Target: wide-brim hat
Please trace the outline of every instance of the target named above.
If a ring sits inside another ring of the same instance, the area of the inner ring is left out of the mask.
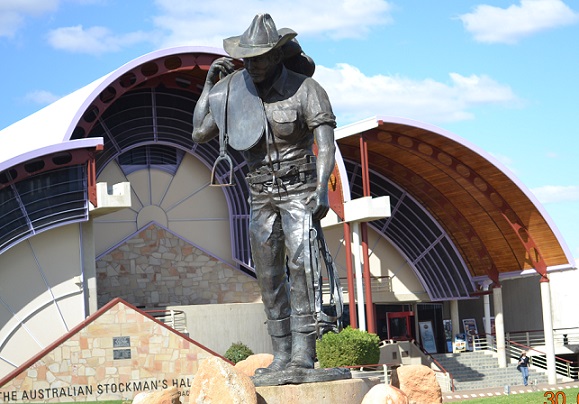
[[[254,57],[262,55],[274,49],[282,46],[298,34],[289,28],[283,28],[278,31],[272,17],[268,14],[257,14],[248,29],[241,35],[224,39],[223,44],[225,51],[232,57],[237,59]]]

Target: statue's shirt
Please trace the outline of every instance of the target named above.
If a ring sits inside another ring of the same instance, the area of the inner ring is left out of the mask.
[[[262,134],[254,146],[242,152],[251,172],[261,167],[269,167],[278,163],[285,163],[302,158],[307,155],[313,155],[312,146],[314,141],[313,130],[320,125],[329,125],[334,128],[336,123],[329,99],[324,89],[313,79],[294,72],[283,67],[280,75],[266,94],[261,96],[270,135]],[[232,81],[229,91],[233,92],[237,90],[234,85],[237,81]],[[229,105],[228,108],[243,108],[243,105]],[[255,119],[251,115],[245,119]],[[234,132],[229,134],[230,137],[235,136]]]

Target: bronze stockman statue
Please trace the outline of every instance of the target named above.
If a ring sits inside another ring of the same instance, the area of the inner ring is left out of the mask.
[[[319,222],[329,211],[328,181],[334,166],[334,135],[335,119],[326,91],[311,77],[315,66],[294,38],[297,34],[293,30],[285,28],[278,31],[270,14],[260,14],[254,18],[249,28],[242,35],[224,39],[224,49],[233,59],[243,59],[245,69],[235,71],[232,58],[219,58],[213,62],[207,74],[205,85],[193,114],[193,141],[206,142],[218,136],[221,144],[220,159],[227,159],[226,150],[227,144],[242,153],[247,163],[249,172],[246,178],[250,191],[250,205],[251,209],[249,229],[252,256],[267,318],[267,326],[273,345],[274,359],[269,367],[258,369],[256,377],[282,373],[292,375],[306,373],[314,367],[316,339],[332,321],[338,323],[341,315],[341,292],[334,269],[327,268],[330,276],[335,278],[332,287],[333,294],[339,302],[336,317],[325,316],[321,301],[321,279],[317,254],[321,252],[327,267],[333,264],[324,243]],[[285,382],[308,381],[289,377]],[[316,158],[313,150],[314,140],[318,150]]]

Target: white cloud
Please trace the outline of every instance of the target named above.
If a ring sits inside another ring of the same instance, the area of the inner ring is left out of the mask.
[[[545,204],[549,203],[564,202],[579,202],[579,186],[576,185],[566,186],[546,185],[548,186],[537,187],[539,188],[533,188],[532,191],[541,203]]]
[[[25,25],[27,18],[33,18],[42,16],[48,13],[56,11],[63,0],[0,0],[0,37],[13,37],[19,29]],[[82,4],[94,4],[102,2],[106,0],[67,0],[65,1]]]
[[[36,17],[52,11],[56,10],[60,0],[2,0],[0,3],[0,37],[12,37],[24,24],[26,17]]]
[[[450,73],[448,84],[431,79],[416,80],[398,76],[388,76],[384,75],[366,76],[356,67],[346,64],[339,64],[332,69],[317,65],[315,77],[329,94],[335,112],[339,119],[339,124],[344,125],[374,115],[394,115],[428,122],[439,123],[472,119],[474,115],[470,108],[480,105],[489,104],[512,105],[518,102],[517,97],[508,86],[499,83],[487,76],[463,76],[457,73]]]
[[[463,14],[459,17],[467,31],[474,35],[475,40],[486,43],[499,43],[514,44],[523,38],[544,30],[575,23],[579,21],[579,14],[570,9],[562,0],[520,0],[520,5],[512,5],[507,8],[503,8],[487,5],[478,5],[472,13]]]
[[[116,52],[135,44],[150,40],[150,34],[144,33],[139,31],[126,34],[115,34],[107,28],[96,26],[85,29],[80,25],[75,26],[58,28],[49,32],[48,39],[50,45],[57,49],[63,50],[76,53],[82,53],[94,55],[100,55],[105,53]]]
[[[41,105],[47,105],[52,103],[56,101],[61,98],[61,97],[54,94],[48,91],[44,90],[38,90],[27,93],[24,97],[26,101]]]
[[[289,27],[298,32],[300,36],[309,35],[321,35],[333,38],[348,38],[363,37],[372,27],[391,23],[391,5],[385,0],[343,0],[339,1],[327,0],[295,0],[290,3],[280,0],[267,1],[261,0],[246,0],[241,7],[238,1],[202,2],[167,0],[155,0],[161,14],[153,19],[157,27],[168,33],[159,45],[164,47],[195,43],[200,43],[221,48],[223,38],[233,35],[241,34],[247,27],[255,15],[266,11],[271,14],[278,28]]]

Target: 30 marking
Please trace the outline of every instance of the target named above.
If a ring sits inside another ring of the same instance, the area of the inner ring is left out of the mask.
[[[544,397],[549,401],[544,401],[544,404],[565,404],[567,403],[566,398],[566,394],[562,391],[557,391],[555,392],[551,391],[547,391],[544,393]],[[579,394],[578,392],[576,399],[576,403],[579,403]]]

